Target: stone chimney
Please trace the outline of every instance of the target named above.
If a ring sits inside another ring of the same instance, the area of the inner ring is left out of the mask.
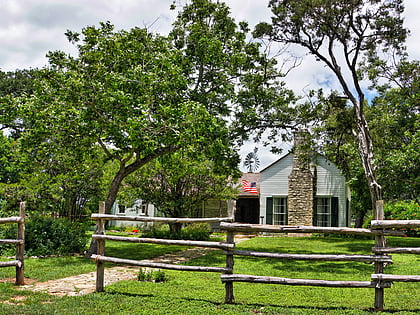
[[[288,178],[289,182],[288,189],[288,225],[300,225],[311,226],[312,224],[313,210],[313,176],[310,169],[311,160],[309,138],[309,132],[305,130],[297,130],[294,134],[294,151],[293,168]]]

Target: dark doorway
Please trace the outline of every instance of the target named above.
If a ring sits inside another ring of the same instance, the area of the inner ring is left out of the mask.
[[[236,202],[235,222],[254,224],[259,224],[259,199],[257,198],[239,198]]]

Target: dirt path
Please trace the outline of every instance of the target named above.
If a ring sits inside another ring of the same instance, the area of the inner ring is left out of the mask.
[[[94,292],[96,284],[96,271],[87,273],[60,279],[43,282],[37,282],[17,287],[17,289],[28,290],[43,292],[53,295],[60,296],[78,296]],[[211,251],[216,250],[209,248],[199,248],[197,247],[174,253],[163,255],[147,261],[176,264],[196,258],[206,254]],[[135,266],[116,266],[118,267],[106,268],[105,271],[105,286],[123,280],[135,280],[141,267]],[[234,241],[239,242],[249,238],[239,238]]]

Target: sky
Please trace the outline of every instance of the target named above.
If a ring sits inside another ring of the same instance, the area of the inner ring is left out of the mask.
[[[90,25],[99,25],[99,22],[110,21],[118,29],[129,29],[136,26],[141,27],[146,27],[153,32],[165,34],[170,30],[172,23],[176,17],[176,12],[169,10],[172,0],[0,0],[0,71],[12,71],[19,69],[40,68],[47,64],[46,54],[50,51],[60,50],[74,55],[76,51],[63,34],[68,30],[79,31],[84,27]],[[300,95],[313,88],[333,88],[338,86],[333,76],[321,63],[317,63],[310,57],[304,57],[299,67],[291,71],[285,79],[287,86]],[[231,9],[232,15],[237,22],[244,20],[248,21],[251,27],[261,21],[270,21],[270,11],[267,7],[268,0],[225,0]],[[412,32],[407,42],[408,52],[411,59],[420,59],[420,23],[417,17],[420,15],[420,0],[405,0],[405,26]],[[262,169],[280,157],[274,155],[259,145],[258,152]],[[243,157],[254,149],[255,144],[249,143],[241,149],[240,153]],[[284,144],[285,152],[290,148],[290,144]]]

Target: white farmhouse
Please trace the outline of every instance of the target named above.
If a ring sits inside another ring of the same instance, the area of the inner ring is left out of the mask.
[[[254,223],[281,225],[296,225],[332,227],[345,226],[350,226],[350,190],[346,184],[344,176],[334,163],[317,153],[307,153],[302,147],[303,138],[299,138],[299,134],[295,134],[295,144],[294,153],[287,154],[264,169],[259,173],[247,173],[243,174],[242,180],[252,181],[256,184],[257,192],[253,193],[242,191],[239,195],[236,205],[235,222]]]

